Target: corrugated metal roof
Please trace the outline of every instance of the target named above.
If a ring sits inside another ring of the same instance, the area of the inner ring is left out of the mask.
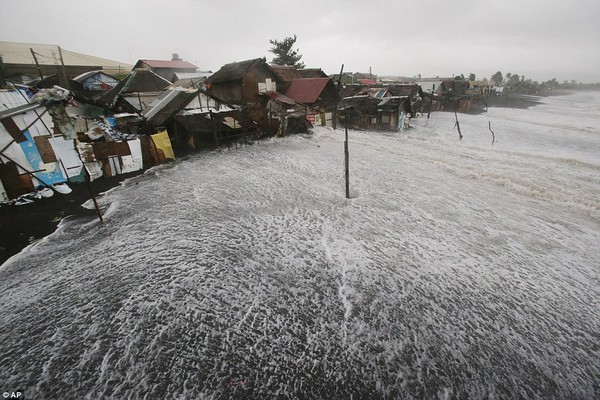
[[[302,79],[297,79],[292,81],[290,86],[285,94],[288,97],[300,103],[312,104],[316,102],[331,78],[304,78]]]
[[[11,109],[0,111],[0,119],[4,119],[16,115],[21,114],[26,112],[37,108],[42,106],[38,103],[27,103]]]
[[[59,45],[47,44],[24,43],[0,41],[0,54],[5,64],[35,64],[30,48],[33,49],[40,65],[60,65]],[[132,69],[132,65],[116,61],[75,52],[61,48],[65,66],[95,66],[100,67],[104,70],[117,71],[128,71]]]
[[[102,74],[110,77],[116,79],[118,78],[116,78],[108,74],[107,74],[101,70],[95,70],[97,71],[92,71],[86,72],[72,79],[73,80],[81,83],[88,78],[94,75],[98,74]]]
[[[182,60],[139,60],[152,68],[160,68],[181,69],[191,69],[195,71],[198,67],[190,62]],[[138,62],[136,65],[140,64]]]
[[[265,92],[263,94],[275,100],[286,104],[293,105],[297,104],[294,100],[284,95],[277,92]]]
[[[29,100],[27,99],[27,95],[24,91],[14,90],[0,90],[0,111],[13,108],[29,103]]]
[[[142,113],[147,119],[150,124],[155,125],[161,125],[174,114],[182,109],[195,97],[199,90],[196,89],[175,88],[166,90],[149,105]]]

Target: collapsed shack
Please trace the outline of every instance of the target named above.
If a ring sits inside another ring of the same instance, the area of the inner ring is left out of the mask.
[[[178,153],[185,153],[196,150],[215,148],[223,144],[260,136],[255,122],[248,111],[248,107],[233,106],[198,88],[188,88],[175,86],[166,90],[159,96],[141,113],[148,125],[157,129],[166,128],[173,136],[173,145]]]
[[[276,133],[277,136],[283,136],[289,134],[303,133],[307,132],[310,125],[307,115],[307,111],[308,107],[300,104],[286,96],[277,92],[268,92],[263,94],[269,99],[266,106],[271,131]]]
[[[423,109],[434,111],[448,111],[471,112],[481,99],[481,91],[478,89],[473,89],[469,87],[469,81],[454,79],[456,80],[445,80],[434,82],[425,82],[421,83],[423,90]]]
[[[72,191],[67,184],[84,182],[88,176],[91,181],[104,176],[113,176],[141,170],[174,158],[167,131],[154,131],[152,135],[145,135],[148,131],[143,120],[135,114],[119,114],[112,116],[81,116],[79,110],[90,110],[74,100],[70,92],[57,86],[52,89],[39,91],[31,100],[21,95],[20,104],[13,102],[14,106],[0,113],[0,201],[12,204],[26,204],[43,197],[48,197],[58,193],[68,194]],[[16,90],[2,91],[3,97],[15,96]]]
[[[399,131],[408,125],[409,116],[411,112],[411,105],[409,97],[405,96],[395,96],[380,98],[372,97],[368,95],[361,95],[343,98],[338,105],[338,113],[341,119],[346,112],[348,115],[347,123],[349,128],[365,130],[374,130]],[[339,123],[346,123],[342,119]]]

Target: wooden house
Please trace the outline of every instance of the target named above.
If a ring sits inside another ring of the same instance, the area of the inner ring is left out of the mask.
[[[227,103],[244,106],[259,103],[261,99],[260,93],[277,91],[277,85],[282,83],[279,77],[267,63],[265,58],[258,58],[240,62],[236,62],[224,65],[215,73],[206,79],[205,83],[209,93],[222,100]]]
[[[342,125],[347,122],[342,119],[347,118],[348,126],[360,129],[376,130],[397,131],[402,129],[405,124],[407,114],[411,111],[409,98],[405,96],[398,96],[378,98],[367,95],[356,96],[343,98],[338,105],[338,116],[343,120],[339,121]]]
[[[315,125],[327,125],[327,121],[332,121],[333,115],[339,99],[337,89],[331,78],[304,78],[293,80],[284,95],[302,105],[306,106],[306,114],[309,121]]]
[[[301,78],[327,78],[328,76],[326,73],[319,68],[305,68],[303,69],[299,69],[298,72],[299,73]]]
[[[295,67],[287,65],[281,65],[271,64],[270,66],[273,71],[277,74],[281,83],[277,88],[280,93],[285,93],[291,84],[292,81],[298,79],[303,78],[299,72]]]

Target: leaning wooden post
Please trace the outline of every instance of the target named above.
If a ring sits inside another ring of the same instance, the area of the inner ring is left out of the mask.
[[[350,198],[349,179],[349,157],[348,134],[348,114],[346,109],[344,112],[345,140],[344,144],[345,164],[345,178],[346,194],[346,198]]]
[[[103,217],[92,188],[89,173],[84,164],[84,173],[87,186],[94,204],[100,223],[104,223]]]
[[[40,79],[43,79],[43,75],[42,70],[36,56],[34,51],[33,48],[30,48],[31,53],[39,73]]]

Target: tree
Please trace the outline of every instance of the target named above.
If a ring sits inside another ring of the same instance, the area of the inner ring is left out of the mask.
[[[297,68],[304,68],[304,63],[300,62],[302,55],[298,54],[298,50],[294,50],[292,49],[297,39],[296,34],[292,37],[287,37],[280,41],[276,40],[272,40],[268,41],[272,44],[272,47],[269,51],[275,54],[275,56],[272,61],[272,63],[280,65],[289,65],[293,66]]]
[[[476,75],[477,74],[471,73],[469,75],[469,80],[472,81],[476,81]]]
[[[490,80],[497,86],[501,84],[503,80],[503,75],[501,71],[498,71],[494,74],[493,74]]]

